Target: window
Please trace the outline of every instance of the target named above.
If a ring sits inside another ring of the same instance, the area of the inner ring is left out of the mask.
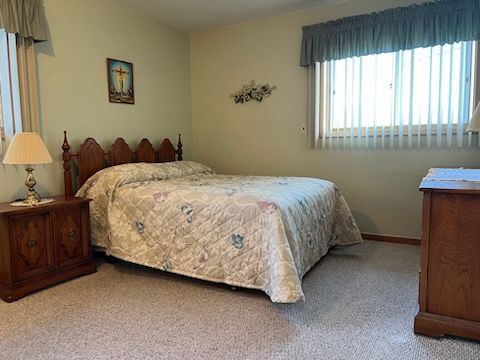
[[[452,44],[330,61],[316,64],[317,85],[316,116],[320,118],[321,136],[324,143],[340,140],[353,146],[356,140],[365,146],[393,146],[395,142],[400,146],[407,140],[409,146],[422,144],[422,135],[429,147],[433,142],[440,147],[445,140],[450,147],[455,142],[458,146],[462,145],[465,128],[471,115],[474,91],[473,86],[476,42],[459,42]]]
[[[20,102],[19,83],[16,53],[16,45],[15,34],[9,34],[0,29],[0,154],[2,154],[2,150],[6,149],[6,142],[17,132],[22,131],[21,107]]]

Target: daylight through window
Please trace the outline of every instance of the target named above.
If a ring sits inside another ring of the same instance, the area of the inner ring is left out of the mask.
[[[393,146],[396,137],[400,147],[405,140],[409,146],[421,143],[423,134],[429,147],[433,143],[440,146],[445,139],[450,147],[455,140],[460,147],[463,141],[464,130],[472,112],[475,47],[475,42],[460,42],[452,44],[330,61],[316,65],[317,83],[317,99],[316,116],[321,118],[321,135],[325,143],[334,139],[343,138],[344,143],[354,145],[355,140],[367,146]]]
[[[17,66],[15,34],[9,34],[0,29],[0,154],[2,154],[2,150],[6,149],[6,142],[17,132],[22,131],[21,107],[20,102],[18,73]]]

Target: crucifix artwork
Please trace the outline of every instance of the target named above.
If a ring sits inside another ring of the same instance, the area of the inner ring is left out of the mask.
[[[108,58],[107,61],[108,83],[108,91],[109,101],[115,103],[119,103],[134,104],[134,93],[133,70],[133,64],[128,62]]]

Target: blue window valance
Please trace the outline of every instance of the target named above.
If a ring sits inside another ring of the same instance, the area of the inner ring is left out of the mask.
[[[480,40],[480,0],[439,0],[416,5],[392,9],[366,15],[355,16],[304,27],[301,51],[301,66],[308,66],[318,62],[397,51],[463,41]]]

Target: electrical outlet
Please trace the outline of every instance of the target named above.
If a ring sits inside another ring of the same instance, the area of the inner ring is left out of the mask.
[[[305,136],[307,135],[307,127],[305,123],[302,123],[300,127],[300,133]]]

